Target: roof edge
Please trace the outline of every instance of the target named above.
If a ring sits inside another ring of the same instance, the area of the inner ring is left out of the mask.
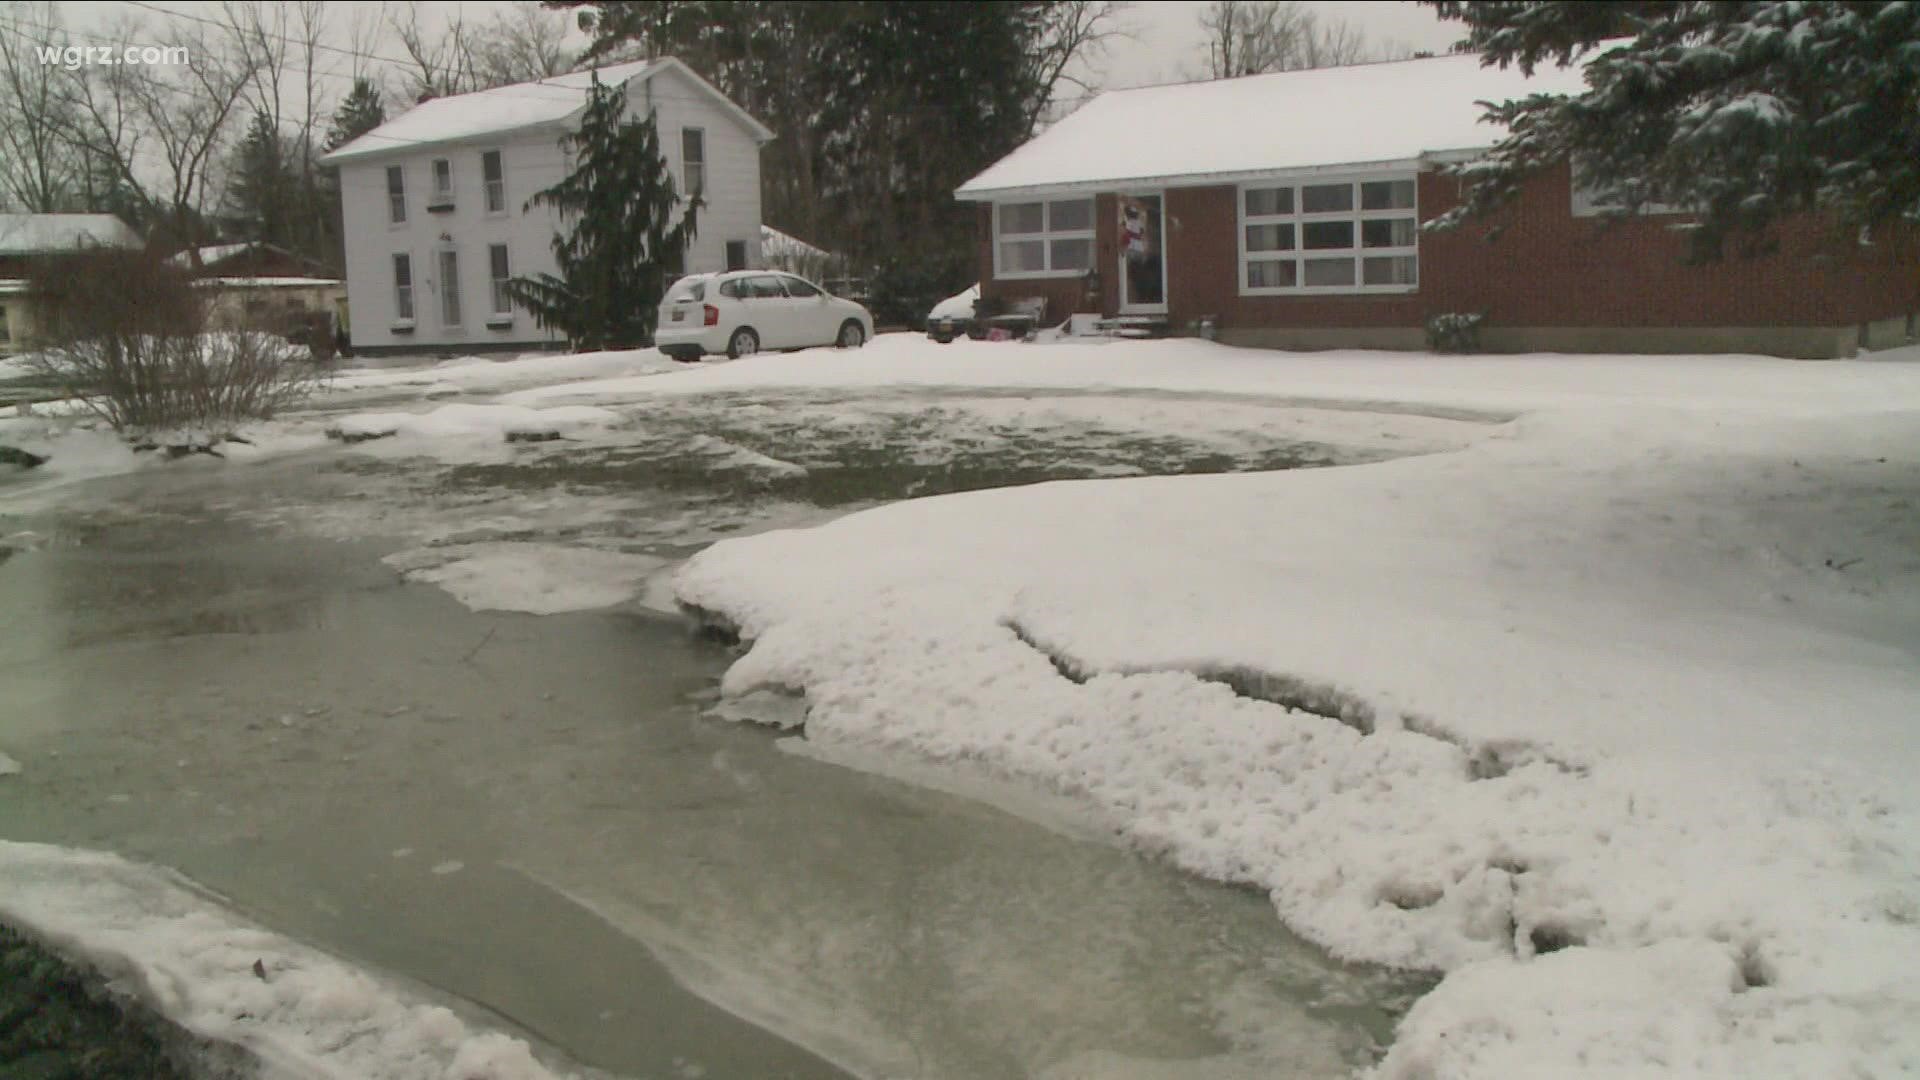
[[[1266,179],[1282,179],[1336,174],[1417,170],[1436,163],[1424,153],[1418,157],[1362,162],[1348,162],[1323,165],[1114,178],[1053,184],[987,188],[971,188],[965,185],[953,192],[956,200],[967,202],[993,202],[1015,197],[1063,194],[1094,194],[1140,188],[1210,186]]]

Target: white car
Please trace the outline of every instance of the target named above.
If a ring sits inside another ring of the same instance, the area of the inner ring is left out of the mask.
[[[761,270],[698,274],[681,278],[670,287],[659,309],[654,344],[675,360],[694,361],[704,355],[723,353],[733,359],[767,349],[792,349],[829,345],[845,348],[861,347],[873,334],[873,318],[865,307],[833,296],[810,281],[782,272]]]

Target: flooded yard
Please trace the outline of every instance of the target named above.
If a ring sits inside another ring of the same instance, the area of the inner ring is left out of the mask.
[[[818,521],[893,499],[984,487],[1109,475],[1283,468],[1370,459],[1449,437],[1450,421],[1356,413],[1336,423],[1391,430],[1353,446],[1292,435],[1288,409],[1135,396],[1115,406],[1083,395],[843,400],[793,393],[629,405],[626,424],[588,440],[457,448],[378,442],[235,467],[212,463],[99,481],[0,520],[14,554],[0,563],[0,747],[23,767],[0,781],[0,838],[109,850],[182,871],[260,923],[375,971],[447,996],[481,1023],[521,1035],[568,1067],[634,1077],[1224,1077],[1345,1075],[1375,1058],[1423,980],[1339,964],[1284,932],[1265,896],[1202,882],[1125,850],[1061,800],[994,781],[887,760],[824,760],[800,738],[714,716],[718,680],[733,656],[670,610],[663,584],[676,561],[720,537]],[[480,551],[589,553],[630,574],[607,604],[541,615],[487,609],[514,585],[475,568],[465,592],[431,575]]]

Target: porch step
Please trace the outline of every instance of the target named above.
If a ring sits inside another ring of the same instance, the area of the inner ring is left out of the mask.
[[[1111,336],[1127,338],[1155,338],[1167,336],[1171,329],[1171,323],[1165,315],[1124,315],[1095,320],[1092,325],[1096,332]]]

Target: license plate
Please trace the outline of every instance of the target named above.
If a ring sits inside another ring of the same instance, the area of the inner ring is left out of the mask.
[[[685,314],[684,310],[675,309],[672,313],[672,321],[678,322],[683,321]]]

